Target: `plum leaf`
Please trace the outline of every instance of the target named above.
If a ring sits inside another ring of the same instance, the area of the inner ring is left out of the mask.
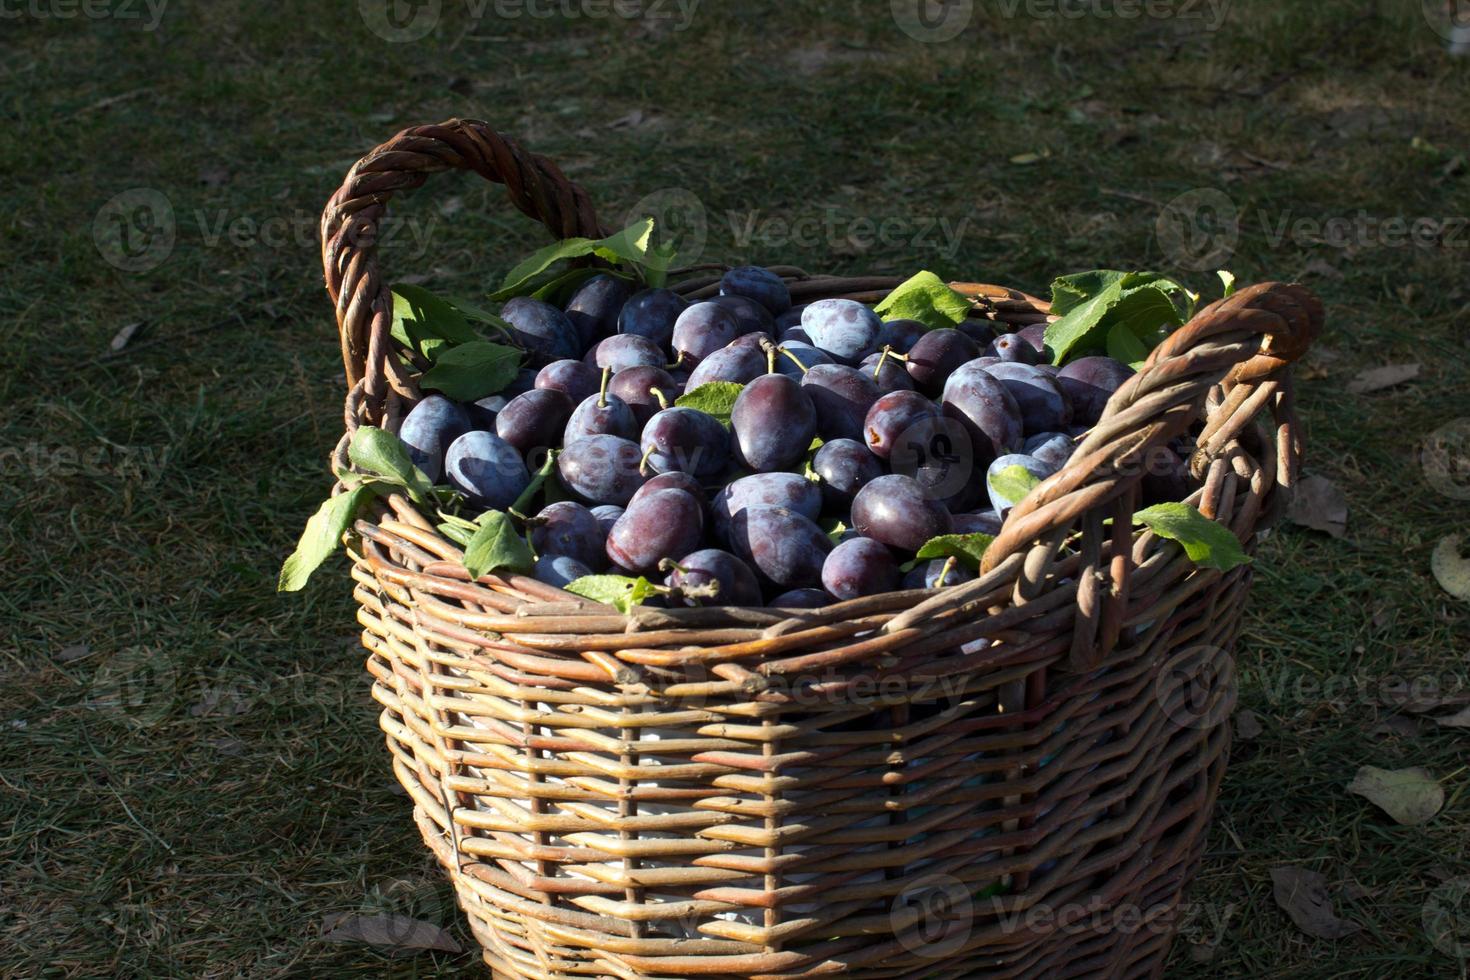
[[[677,398],[674,403],[677,407],[686,407],[703,412],[716,418],[726,427],[730,427],[734,404],[744,386],[738,383],[725,381],[713,381],[701,385]]]
[[[405,488],[417,503],[427,503],[433,487],[427,476],[413,464],[401,440],[393,434],[375,426],[360,426],[354,434],[348,449],[349,460],[359,473],[367,474],[378,482]]]
[[[931,271],[921,271],[897,287],[873,309],[886,319],[909,319],[918,321],[930,329],[951,328],[964,320],[972,307],[970,300],[953,289]]]
[[[1236,535],[1223,525],[1206,517],[1196,508],[1185,503],[1172,502],[1155,505],[1133,514],[1134,522],[1146,525],[1158,535],[1179,542],[1190,559],[1200,566],[1228,571],[1251,560],[1244,552]]]
[[[343,536],[364,506],[377,496],[377,488],[371,484],[363,484],[323,502],[313,516],[308,520],[295,550],[283,563],[278,582],[278,592],[298,592],[306,583],[314,571],[341,545]]]
[[[390,335],[403,346],[424,356],[431,357],[446,345],[467,343],[480,340],[464,313],[452,303],[419,286],[402,284],[392,288],[394,307]]]
[[[1005,467],[994,473],[987,476],[988,485],[1008,501],[1020,502],[1042,481],[1022,465],[1016,464]]]
[[[993,536],[981,533],[943,535],[932,538],[923,545],[916,554],[916,561],[930,560],[953,557],[972,570],[978,571],[985,552],[994,539]]]
[[[615,264],[630,265],[640,270],[651,285],[661,284],[674,257],[672,250],[650,247],[655,223],[652,217],[647,217],[616,233],[600,240],[577,237],[564,239],[542,248],[510,270],[499,289],[492,294],[492,299],[501,300],[534,293],[553,284],[562,274],[548,271],[558,262],[593,255]]]
[[[626,615],[633,608],[658,590],[644,577],[633,578],[610,574],[587,576],[577,579],[565,586],[564,590],[601,603],[613,606]]]
[[[1151,350],[1166,334],[1168,329],[1180,325],[1180,312],[1160,281],[1130,287],[1127,277],[1115,281],[1100,292],[1072,306],[1062,318],[1049,324],[1045,330],[1044,343],[1054,351],[1054,364],[1061,365],[1071,352],[1093,350],[1103,346],[1113,329],[1121,327],[1131,332],[1145,351]]]
[[[420,377],[420,386],[439,391],[456,401],[471,402],[499,392],[515,378],[519,369],[521,352],[512,347],[483,341],[475,341],[448,348],[437,354],[433,365]]]
[[[1411,825],[1424,823],[1438,813],[1445,803],[1444,789],[1431,773],[1420,766],[1393,771],[1366,765],[1359,768],[1353,779],[1346,787],[1348,792],[1364,797],[1381,808],[1400,825]]]
[[[491,510],[482,515],[477,522],[477,529],[465,547],[463,565],[475,581],[488,572],[507,570],[528,573],[534,566],[534,559],[527,544],[516,531],[508,515],[499,511]]]

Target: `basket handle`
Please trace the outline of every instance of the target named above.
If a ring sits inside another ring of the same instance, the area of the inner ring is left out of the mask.
[[[448,170],[470,170],[505,187],[512,203],[522,212],[543,224],[556,237],[604,237],[589,197],[549,160],[528,151],[480,120],[452,119],[441,124],[404,129],[354,164],[324,209],[321,221],[322,258],[326,285],[335,307],[349,392],[347,403],[347,429],[355,429],[359,421],[381,422],[387,413],[390,394],[415,398],[415,389],[391,353],[392,297],[378,267],[377,235],[386,204],[395,193],[420,187],[430,173]]]
[[[1202,310],[1155,349],[1142,369],[1112,395],[1101,418],[1061,470],[1040,484],[1010,512],[998,536],[986,551],[981,572],[989,572],[1015,553],[1026,553],[1026,570],[1017,601],[1033,598],[1044,575],[1064,538],[1075,528],[1083,531],[1083,567],[1078,570],[1077,615],[1069,664],[1075,670],[1091,669],[1115,646],[1121,630],[1133,560],[1131,518],[1147,454],[1184,432],[1196,418],[1206,419],[1194,462],[1197,469],[1216,456],[1267,406],[1275,420],[1276,457],[1263,463],[1266,479],[1288,488],[1295,484],[1301,452],[1289,367],[1320,334],[1325,313],[1317,296],[1301,285],[1270,282],[1247,288]],[[1248,537],[1258,514],[1237,515],[1235,532]],[[1214,517],[1214,500],[1207,494],[1200,506],[1207,516]],[[1103,537],[1111,537],[1110,555],[1102,552]],[[1109,517],[1114,522],[1110,536],[1103,526]]]

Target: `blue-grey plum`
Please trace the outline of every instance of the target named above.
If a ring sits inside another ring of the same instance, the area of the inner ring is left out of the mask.
[[[1023,426],[1020,408],[1014,397],[1000,381],[990,375],[987,368],[958,373],[945,384],[942,405],[943,414],[960,422],[968,430],[977,466],[983,466],[999,455],[1019,448],[1023,440]]]
[[[803,313],[801,325],[815,347],[829,354],[838,362],[849,365],[857,365],[865,357],[876,350],[883,325],[881,320],[871,309],[856,301],[843,299],[824,299],[810,304]]]
[[[826,556],[833,546],[827,535],[807,516],[784,507],[751,507],[738,511],[731,519],[729,534],[731,549],[737,556],[751,565],[764,580],[786,589],[819,585]]]
[[[951,557],[921,562],[905,575],[902,584],[904,589],[925,589],[951,587],[976,578],[975,573]]]
[[[625,369],[614,374],[608,386],[608,393],[615,395],[628,405],[641,427],[666,404],[672,404],[679,394],[679,384],[667,371],[657,367],[639,366]],[[662,398],[654,394],[655,389],[661,394]]]
[[[807,392],[816,411],[818,433],[824,438],[864,438],[864,420],[870,408],[879,398],[878,388],[872,379],[855,368],[833,364],[811,367],[801,378],[802,389]]]
[[[817,474],[825,507],[830,511],[847,513],[856,494],[862,487],[883,474],[882,465],[863,443],[850,439],[835,439],[824,443],[813,456],[812,470]]]
[[[909,373],[920,390],[933,393],[940,391],[949,375],[962,364],[980,356],[980,348],[972,338],[957,330],[950,328],[927,331],[909,350],[906,365]]]
[[[712,548],[706,548],[686,555],[675,563],[666,581],[667,586],[679,592],[684,604],[692,606],[757,606],[761,604],[761,591],[757,577],[749,565],[729,552]],[[699,594],[713,590],[713,596]],[[695,595],[682,595],[692,591]]]
[[[792,303],[789,288],[781,278],[767,269],[755,266],[733,268],[725,273],[720,283],[720,292],[725,295],[745,296],[761,304],[774,316],[778,316],[791,308]]]
[[[1002,361],[1015,363],[1036,364],[1040,358],[1040,354],[1028,339],[1020,337],[1018,333],[1007,333],[996,337],[986,350],[986,354],[997,357]]]
[[[637,444],[629,440],[610,435],[591,435],[566,445],[556,462],[559,481],[564,488],[588,503],[626,505],[645,479],[640,470],[641,452]]]
[[[577,329],[562,311],[547,303],[530,297],[515,297],[505,302],[500,314],[501,318],[511,325],[513,336],[532,356],[532,362],[542,364],[559,359],[575,359],[582,355],[582,346]]]
[[[1034,365],[1002,361],[984,368],[985,372],[1000,382],[1015,400],[1020,411],[1023,433],[1058,432],[1072,420],[1072,407],[1070,401],[1054,378]]]
[[[708,300],[723,307],[733,314],[741,335],[758,332],[773,336],[777,333],[774,316],[760,303],[748,297],[739,295],[719,295]]]
[[[683,297],[667,289],[655,288],[640,291],[627,300],[620,313],[617,332],[624,334],[637,334],[648,338],[661,348],[667,348],[671,344],[675,322],[679,315],[690,305]]]
[[[833,363],[832,359],[825,353],[806,343],[799,341],[782,341],[774,358],[774,371],[800,380],[806,371],[821,365]]]
[[[406,416],[400,426],[398,436],[403,443],[413,464],[425,474],[432,483],[439,483],[443,475],[445,452],[454,441],[474,427],[471,415],[464,406],[441,395],[431,394],[419,402]]]
[[[697,478],[688,473],[676,470],[650,476],[646,481],[634,494],[630,502],[635,501],[641,496],[664,489],[682,489],[695,497],[706,507],[708,503],[708,497],[703,486]]]
[[[546,553],[540,555],[535,562],[534,577],[540,581],[558,588],[564,588],[573,581],[594,574],[589,566],[573,557],[560,554]],[[600,563],[605,564],[605,559]]]
[[[812,588],[800,588],[787,591],[772,598],[768,604],[771,608],[800,610],[805,609],[817,609],[832,605],[837,601],[831,594],[822,589]]]
[[[600,390],[600,371],[580,360],[564,359],[552,363],[541,369],[536,378],[535,387],[539,389],[555,389],[564,392],[575,406],[589,395],[596,393]]]
[[[742,465],[757,472],[784,470],[796,465],[805,455],[818,429],[816,411],[803,385],[792,378],[779,374],[766,374],[758,377],[747,384],[736,398],[731,417],[735,456]]]
[[[578,287],[567,302],[565,309],[568,318],[576,328],[583,348],[591,346],[596,339],[615,333],[619,315],[630,294],[630,289],[624,281],[612,275],[602,273],[592,277]]]
[[[821,577],[824,588],[838,599],[845,600],[892,591],[898,587],[900,580],[900,570],[891,550],[884,544],[866,537],[854,537],[838,544],[827,556],[823,565]]]
[[[896,474],[879,477],[867,484],[857,494],[852,507],[852,523],[859,533],[894,548],[913,553],[933,537],[952,533],[952,518],[944,504],[929,497],[918,481],[910,477]]]
[[[983,534],[994,536],[999,534],[1003,523],[1001,517],[992,509],[988,509],[974,512],[953,514],[954,534]]]
[[[986,483],[992,505],[996,512],[1003,516],[1020,501],[1020,497],[1013,499],[994,485],[993,481],[997,475],[1013,466],[1019,466],[1038,481],[1044,480],[1055,472],[1054,468],[1027,454],[1012,453],[1000,456],[991,463],[987,473]]]
[[[690,374],[686,388],[691,391],[703,384],[720,381],[744,384],[766,373],[768,362],[766,353],[758,345],[742,344],[736,341],[702,359]]]
[[[1059,470],[1071,456],[1077,445],[1073,438],[1062,432],[1041,432],[1026,438],[1020,452],[1032,456],[1046,464]]]
[[[865,417],[862,430],[867,447],[875,457],[887,460],[896,446],[902,444],[907,433],[922,423],[931,423],[941,415],[938,405],[922,394],[911,390],[901,390],[882,395],[870,407]]]
[[[711,302],[700,302],[687,307],[676,320],[671,343],[674,354],[681,365],[692,368],[704,358],[722,349],[741,334],[734,314],[724,306]]]
[[[616,521],[625,511],[625,507],[609,504],[602,504],[590,508],[590,512],[597,522],[604,541]]]
[[[598,341],[589,351],[584,360],[597,371],[608,369],[616,373],[629,368],[641,366],[663,368],[668,362],[668,356],[655,342],[646,337],[635,334],[617,334]]]
[[[667,489],[654,492],[629,503],[624,513],[614,525],[607,539],[606,554],[613,563],[639,573],[655,571],[663,559],[687,554],[699,547],[704,531],[704,513],[700,502],[690,494],[680,489]]]
[[[724,471],[730,464],[730,434],[721,422],[709,414],[687,407],[672,407],[655,413],[642,430],[640,445],[647,466],[657,473],[681,471],[699,478],[710,478]]]
[[[460,436],[450,445],[446,455],[445,468],[451,486],[463,493],[470,502],[481,507],[502,510],[512,505],[529,484],[530,476],[520,453],[512,446],[494,434],[481,431],[473,431]]]
[[[569,445],[581,438],[593,435],[611,435],[630,440],[637,436],[641,428],[633,411],[622,399],[612,394],[595,394],[587,397],[572,412],[563,431],[563,445]]]
[[[524,456],[537,448],[555,447],[564,437],[564,431],[574,407],[570,398],[561,389],[532,389],[513,398],[496,417],[496,434]]]
[[[597,519],[584,505],[571,501],[558,501],[545,507],[528,523],[530,543],[539,555],[564,555],[572,557],[590,568],[602,568],[606,561],[604,549],[606,536]]]
[[[781,472],[754,475],[737,479],[721,489],[711,503],[717,533],[724,534],[728,529],[731,519],[741,511],[750,507],[784,507],[815,520],[821,515],[822,495],[817,484],[801,475]]]
[[[868,356],[861,363],[860,370],[874,381],[881,395],[900,390],[914,390],[915,386],[905,367],[904,362],[893,356],[886,356],[880,352]]]
[[[1056,380],[1072,404],[1074,424],[1092,426],[1100,420],[1108,400],[1135,372],[1127,365],[1113,358],[1104,356],[1090,356],[1071,361],[1060,369]]]
[[[899,318],[883,322],[878,339],[877,346],[880,351],[886,346],[900,353],[907,353],[929,329],[918,320]]]

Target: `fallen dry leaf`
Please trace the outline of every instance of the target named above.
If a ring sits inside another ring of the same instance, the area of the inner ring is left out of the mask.
[[[1355,394],[1369,393],[1394,386],[1417,377],[1421,368],[1420,363],[1389,364],[1361,372],[1347,385],[1347,392]]]
[[[109,346],[110,351],[114,353],[122,351],[142,327],[142,322],[134,322],[125,325],[119,329],[111,340]]]
[[[1338,917],[1328,894],[1326,877],[1318,873],[1294,866],[1284,866],[1271,869],[1274,899],[1304,933],[1318,938],[1341,939],[1356,932],[1361,928],[1358,924]]]
[[[1435,722],[1442,727],[1457,728],[1470,728],[1470,706],[1467,706],[1456,713],[1448,716],[1434,718]]]
[[[1242,709],[1236,713],[1234,720],[1235,732],[1236,737],[1242,741],[1249,741],[1259,736],[1263,731],[1263,727],[1257,715],[1248,709]]]
[[[1287,513],[1287,519],[1296,525],[1323,531],[1336,538],[1341,538],[1345,535],[1348,509],[1345,495],[1328,478],[1317,476],[1309,476],[1302,479],[1294,490],[1292,500]]]
[[[1310,260],[1303,269],[1303,275],[1313,274],[1340,281],[1344,279],[1344,274],[1339,270],[1322,259],[1318,258]]]
[[[462,952],[462,946],[445,929],[432,923],[402,915],[385,914],[375,915],[337,914],[323,917],[321,937],[323,941],[337,943],[364,943],[384,947],[440,950],[453,953]]]
[[[1417,720],[1403,715],[1397,715],[1384,719],[1372,729],[1371,734],[1388,735],[1396,735],[1404,737],[1415,737],[1422,733],[1422,727]]]
[[[89,656],[92,652],[90,647],[85,644],[73,644],[64,647],[56,653],[55,660],[60,663],[69,663]]]
[[[1420,824],[1436,815],[1444,804],[1444,790],[1426,769],[1419,767],[1397,770],[1387,770],[1371,766],[1362,766],[1347,787],[1348,792],[1364,797],[1381,808],[1399,824],[1409,826]]]
[[[1460,555],[1461,535],[1452,535],[1441,540],[1434,550],[1431,557],[1431,568],[1433,575],[1446,592],[1461,600],[1470,601],[1470,561]]]

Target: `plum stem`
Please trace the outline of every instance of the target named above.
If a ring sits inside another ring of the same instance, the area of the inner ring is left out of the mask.
[[[638,468],[641,475],[647,476],[649,467],[649,460],[651,456],[656,450],[656,446],[651,444],[643,453]]]
[[[597,404],[599,408],[603,408],[607,407],[607,390],[609,381],[612,374],[611,365],[603,368],[600,386],[599,397]]]
[[[956,564],[956,556],[950,556],[941,568],[940,572],[935,582],[935,586],[943,589],[947,576]]]
[[[804,376],[808,372],[808,367],[793,353],[783,345],[776,349],[788,358],[799,367]]]
[[[673,571],[677,571],[686,575],[688,571],[686,567],[681,565],[673,559],[665,557],[661,559],[658,565],[658,570],[667,573]]]
[[[669,404],[665,395],[658,387],[651,387],[649,391],[660,405],[661,409],[669,409]]]
[[[885,345],[880,356],[879,360],[875,366],[873,377],[875,381],[879,380],[881,370],[889,356],[900,361],[908,361],[907,355],[895,351],[891,345]]]

